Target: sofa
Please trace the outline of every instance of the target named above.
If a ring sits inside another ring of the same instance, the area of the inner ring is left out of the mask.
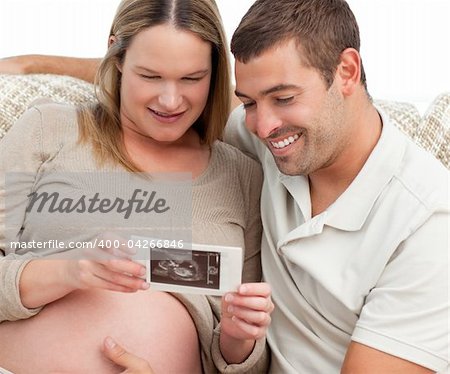
[[[8,130],[26,109],[39,98],[49,98],[55,101],[74,104],[82,104],[91,102],[95,100],[94,86],[84,81],[71,77],[46,74],[39,74],[35,75],[0,75],[0,140]],[[389,115],[397,126],[417,143],[435,156],[441,163],[450,169],[450,92],[439,95],[430,105],[423,117],[414,105],[407,103],[376,100],[375,104]]]

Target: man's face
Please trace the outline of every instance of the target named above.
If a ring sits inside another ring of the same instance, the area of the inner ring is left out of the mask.
[[[236,61],[236,95],[244,102],[247,128],[264,142],[271,152],[280,171],[288,175],[307,175],[332,165],[339,157],[349,141],[349,129],[346,125],[344,99],[337,86],[336,80],[329,89],[318,71],[304,66],[301,61],[300,54],[295,42],[292,40],[286,43],[278,45],[246,63]]]

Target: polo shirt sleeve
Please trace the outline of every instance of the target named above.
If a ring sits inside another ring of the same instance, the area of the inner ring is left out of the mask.
[[[351,340],[415,363],[438,372],[445,370],[449,364],[449,214],[448,207],[434,214],[399,246],[382,273],[376,285],[368,295],[352,336]]]
[[[253,134],[248,131],[245,124],[245,110],[242,104],[232,111],[227,123],[224,134],[224,141],[229,144],[230,144],[239,149],[250,157],[259,161],[263,160],[266,149],[265,145]]]

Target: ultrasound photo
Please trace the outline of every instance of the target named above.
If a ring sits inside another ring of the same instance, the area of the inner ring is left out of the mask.
[[[150,265],[151,267],[151,282],[169,284],[183,286],[216,289],[220,289],[220,263],[221,253],[217,252],[210,252],[191,250],[184,250],[160,248],[152,248]]]

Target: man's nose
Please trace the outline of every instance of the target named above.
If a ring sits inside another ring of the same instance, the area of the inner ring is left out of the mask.
[[[247,115],[246,121],[248,129],[253,133],[257,135],[261,139],[265,139],[275,131],[282,126],[282,121],[277,115],[274,111],[269,108],[265,108],[264,106],[258,106],[253,114]]]

